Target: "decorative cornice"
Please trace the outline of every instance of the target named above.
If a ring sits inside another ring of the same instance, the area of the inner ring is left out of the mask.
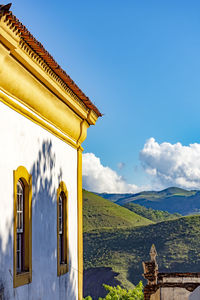
[[[19,45],[22,50],[41,68],[42,68],[45,73],[49,76],[50,76],[52,80],[58,84],[60,88],[61,88],[75,101],[80,105],[88,112],[89,112],[89,110],[86,106],[67,85],[49,66],[23,39],[21,39]]]
[[[1,63],[0,82],[0,89],[4,94],[0,100],[6,104],[54,134],[72,146],[78,148],[85,139],[87,135],[87,130],[89,126],[95,124],[100,114],[96,107],[87,99],[83,100],[72,90],[71,86],[76,86],[68,76],[57,64],[44,48],[12,14],[9,12],[3,15],[0,19],[0,59]],[[56,71],[58,69],[65,77],[60,76]],[[20,105],[25,105],[22,110]],[[68,81],[71,82],[69,87]]]
[[[49,66],[42,57],[35,52],[21,36],[20,30],[15,26],[13,24],[9,18],[8,19],[8,15],[4,15],[1,20],[6,26],[12,34],[12,38],[13,38],[17,41],[17,45],[18,45],[20,49],[22,49],[24,53],[30,57],[32,61],[38,65],[53,81],[77,103],[87,112],[89,112],[89,108],[86,107],[86,106],[77,96],[67,85]],[[11,52],[12,54],[12,50],[11,48]]]
[[[4,92],[0,90],[0,102],[1,102],[8,106],[17,112],[30,120],[48,131],[60,139],[74,148],[77,149],[80,147],[76,142],[71,139],[63,132],[62,132],[57,128],[37,115],[20,103],[20,102],[8,95]]]
[[[161,280],[164,278],[200,278],[200,272],[187,272],[183,273],[177,272],[165,273],[159,272],[158,275],[158,279]]]
[[[40,65],[42,64],[49,76],[53,76],[55,80],[56,75],[60,78],[60,83],[65,90],[72,95],[77,101],[76,97],[90,110],[92,110],[96,113],[97,117],[102,116],[97,108],[90,100],[79,88],[70,77],[58,64],[53,58],[45,49],[41,43],[37,41],[22,23],[9,11],[3,11],[3,17],[0,18],[10,29],[15,36],[19,40],[20,46],[22,43],[22,48],[27,46],[25,44],[30,46],[28,52],[33,58],[35,53],[39,56],[36,59]],[[31,53],[30,48],[35,52]]]

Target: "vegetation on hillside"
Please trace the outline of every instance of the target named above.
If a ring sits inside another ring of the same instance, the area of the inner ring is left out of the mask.
[[[153,222],[147,219],[132,212],[126,208],[122,207],[103,198],[93,193],[83,190],[83,212],[84,222],[83,224],[84,232],[88,232],[92,230],[96,230],[116,228],[122,228],[138,226],[151,224]]]
[[[135,228],[100,230],[84,234],[84,268],[102,267],[104,266],[111,267],[114,271],[119,273],[117,279],[128,289],[141,280],[143,271],[141,262],[149,260],[149,251],[152,244],[155,244],[158,254],[159,271],[194,272],[200,271],[200,256],[199,252],[200,244],[200,216],[190,216],[146,226],[136,227]]]
[[[106,267],[111,269],[117,275],[114,277],[125,289],[132,289],[138,281],[143,280],[142,275],[143,271],[141,262],[149,260],[149,250],[154,242],[158,253],[159,272],[198,272],[200,269],[200,255],[198,250],[200,247],[200,216],[196,215],[184,217],[181,217],[177,214],[173,215],[162,211],[157,211],[134,204],[139,200],[135,200],[133,204],[129,203],[123,207],[90,192],[83,191],[84,233],[84,269],[93,270],[93,268],[102,268],[102,273]],[[155,193],[153,203],[159,206],[164,201],[166,205],[171,206],[172,210],[182,205],[182,210],[186,211],[191,204],[200,202],[197,197],[200,192],[194,191],[186,191],[187,199],[183,189],[170,188],[160,192],[153,192],[151,196],[153,200],[153,193]],[[150,203],[149,200],[140,200]],[[178,197],[178,201],[176,203],[176,197]],[[197,198],[192,200],[192,196]],[[161,194],[160,198],[156,197]],[[93,286],[97,285],[96,281]]]
[[[181,215],[177,213],[171,214],[166,211],[155,210],[151,208],[147,208],[143,206],[133,203],[128,203],[123,206],[137,214],[142,216],[146,218],[155,222],[159,222],[167,220],[177,219],[177,218],[181,217]]]

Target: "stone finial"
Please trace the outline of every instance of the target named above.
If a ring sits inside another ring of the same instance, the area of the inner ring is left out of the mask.
[[[144,275],[143,273],[143,275],[146,280],[147,278],[148,285],[153,286],[153,285],[157,285],[158,277],[158,265],[156,261],[157,252],[154,243],[151,247],[150,252],[150,261],[146,262],[143,262]]]
[[[150,257],[152,262],[156,262],[156,260],[157,252],[154,244],[152,244],[150,251]]]

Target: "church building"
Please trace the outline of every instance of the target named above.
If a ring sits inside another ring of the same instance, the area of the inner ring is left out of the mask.
[[[45,49],[21,23],[10,10],[10,4],[0,6],[0,162],[0,300],[82,300],[83,272],[82,210],[82,143],[85,139],[90,125],[94,125],[101,114],[97,108]]]

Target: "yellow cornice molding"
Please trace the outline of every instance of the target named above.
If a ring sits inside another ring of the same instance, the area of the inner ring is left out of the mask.
[[[4,17],[0,18],[0,26],[1,30],[2,30],[7,33],[8,37],[9,35],[11,40],[12,39],[16,43],[18,44],[20,40],[20,34],[18,30],[14,27],[10,21],[6,19],[6,16],[2,16]]]
[[[51,74],[54,78],[56,77],[63,87],[63,84],[67,90],[72,97],[79,102],[81,106],[88,110],[92,109],[96,113],[98,117],[102,115],[98,109],[82,91],[70,77],[59,65],[43,46],[28,30],[12,13],[7,11],[3,16],[1,13],[0,20],[0,27],[3,28],[5,32],[8,32],[11,37],[18,42],[18,46],[24,49],[27,55],[31,55],[31,58],[36,57],[39,62],[44,70]]]
[[[85,105],[68,87],[59,76],[55,74],[42,58],[38,55],[20,38],[20,34],[10,26],[9,22],[2,18],[0,21],[0,63],[1,67],[0,78],[0,89],[15,100],[24,105],[41,119],[39,121],[36,117],[30,116],[30,112],[18,108],[16,110],[29,118],[66,142],[76,148],[80,146],[87,136],[87,130],[90,125],[94,125],[99,117],[93,110],[89,110]],[[11,107],[15,109],[16,105],[11,104],[10,99],[5,100],[5,94],[2,99]],[[51,125],[56,128],[52,129]],[[45,122],[41,121],[42,118]]]
[[[9,51],[11,51],[16,48],[17,48],[18,42],[11,37],[7,31],[5,31],[5,29],[0,26],[0,39],[1,43],[5,45]]]
[[[16,108],[16,106],[11,99],[18,101],[18,104],[22,104],[35,114],[40,118],[39,123],[35,116],[30,117],[30,113],[23,109],[17,107],[18,112],[20,112],[25,116],[35,121],[43,127],[45,128],[69,143],[75,145],[83,142],[83,137],[86,137],[87,133],[83,134],[82,121],[87,118],[87,113],[84,119],[77,114],[67,105],[60,100],[56,95],[52,93],[16,61],[13,57],[8,54],[8,50],[0,44],[0,63],[1,67],[0,78],[0,89],[5,94],[1,97],[4,99],[4,103],[8,103],[12,108]],[[58,130],[50,128],[50,124]],[[84,126],[84,130],[87,130],[89,126]],[[42,118],[45,122],[41,121]],[[62,133],[58,133],[59,130]],[[48,125],[44,123],[48,123]]]
[[[5,104],[17,112],[30,120],[48,131],[77,150],[79,146],[76,142],[69,138],[66,134],[62,133],[59,129],[54,126],[40,117],[29,109],[23,105],[18,101],[4,92],[5,91],[0,90],[0,102],[1,102]]]
[[[82,120],[81,124],[80,125],[80,135],[77,141],[77,144],[80,145],[81,145],[84,140],[86,139],[87,135],[87,130],[89,126],[88,122],[86,120]]]
[[[37,78],[65,103],[73,110],[82,118],[86,118],[88,110],[84,104],[68,87],[58,75],[54,73],[52,69],[44,62],[42,58],[38,55],[23,41],[21,41],[18,48],[12,49],[11,54],[31,72]]]
[[[98,118],[97,114],[92,110],[91,109],[88,113],[87,118],[88,123],[91,125],[95,125],[96,122]]]
[[[67,93],[70,98],[82,107],[83,110],[87,112],[89,111],[87,107],[85,105],[73,92],[61,78],[48,66],[40,56],[35,53],[27,43],[23,40],[21,40],[19,44],[20,48],[22,49],[24,53],[30,57],[32,61],[38,65],[48,76],[50,78],[66,93]]]
[[[10,50],[10,54],[14,57],[28,70],[35,76],[63,101],[68,105],[82,118],[87,118],[89,110],[85,105],[74,93],[67,85],[47,64],[28,44],[21,38],[19,33],[11,26],[8,20],[4,16],[0,21],[0,41]]]

